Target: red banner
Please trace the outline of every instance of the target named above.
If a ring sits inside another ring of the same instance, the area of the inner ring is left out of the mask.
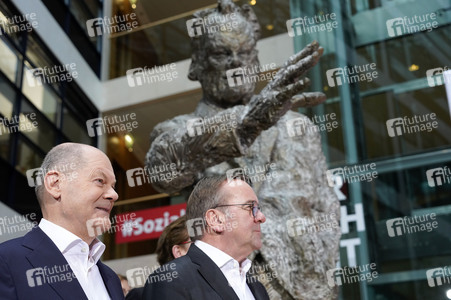
[[[117,224],[112,224],[117,228],[116,233],[116,243],[118,244],[136,241],[158,238],[166,226],[181,216],[185,215],[186,209],[186,203],[174,205],[155,208],[143,210],[116,215]]]

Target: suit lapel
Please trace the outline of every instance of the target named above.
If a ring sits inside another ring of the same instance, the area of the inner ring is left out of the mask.
[[[116,291],[115,288],[119,287],[115,285],[114,278],[111,278],[111,274],[108,270],[105,264],[104,264],[99,260],[97,263],[98,268],[100,273],[111,299],[117,299],[117,289]],[[122,290],[120,290],[121,294],[122,296]]]
[[[263,294],[260,288],[260,283],[255,282],[255,278],[252,278],[247,272],[246,281],[246,282],[253,295],[256,300],[264,299],[268,299],[265,294]],[[254,280],[254,282],[251,281]]]
[[[191,258],[192,262],[198,265],[198,271],[207,282],[217,293],[221,298],[229,300],[231,299],[240,300],[236,294],[233,289],[228,283],[227,279],[217,265],[202,251],[198,247],[193,244],[190,248],[187,254]]]
[[[23,246],[33,250],[26,258],[30,263],[33,268],[39,268],[46,269],[50,277],[55,278],[50,282],[45,282],[63,299],[87,299],[87,298],[81,286],[74,276],[73,272],[65,258],[56,246],[44,232],[38,227],[36,227],[24,237]],[[66,280],[70,275],[71,280]],[[58,278],[55,277],[59,274]]]

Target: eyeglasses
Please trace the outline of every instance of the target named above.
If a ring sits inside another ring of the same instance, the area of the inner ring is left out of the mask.
[[[235,204],[218,205],[212,208],[222,207],[233,206],[248,206],[252,208],[252,214],[254,218],[256,218],[258,213],[258,211],[262,211],[260,206],[256,203],[256,201],[251,202],[253,203]]]
[[[189,240],[184,242],[183,242],[178,245],[182,245],[186,244],[195,243],[193,241]]]

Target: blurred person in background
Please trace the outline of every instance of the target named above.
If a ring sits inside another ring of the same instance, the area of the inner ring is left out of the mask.
[[[186,254],[188,251],[192,242],[191,241],[186,228],[186,215],[180,217],[176,220],[169,224],[163,231],[157,242],[157,246],[156,250],[158,263],[162,265],[171,261],[176,258],[180,257]],[[133,289],[126,295],[126,300],[138,300],[142,299],[143,287]]]
[[[124,293],[124,297],[128,294],[131,289],[128,281],[126,277],[120,274],[117,274],[120,280],[123,293]]]
[[[176,258],[186,255],[192,242],[188,234],[186,227],[186,215],[180,217],[176,220],[169,224],[164,230],[158,241],[156,251],[157,255],[157,259],[160,265],[162,265]]]

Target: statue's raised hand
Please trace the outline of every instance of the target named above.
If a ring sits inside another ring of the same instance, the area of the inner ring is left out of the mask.
[[[310,80],[304,76],[308,71],[316,65],[323,53],[323,49],[315,40],[299,52],[289,58],[276,74],[271,82],[257,95],[248,103],[249,111],[243,121],[243,125],[242,129],[247,132],[257,129],[266,129],[272,126],[289,110],[295,107],[310,107],[324,102],[326,98],[322,92],[304,93],[300,94],[305,88],[309,86]]]

